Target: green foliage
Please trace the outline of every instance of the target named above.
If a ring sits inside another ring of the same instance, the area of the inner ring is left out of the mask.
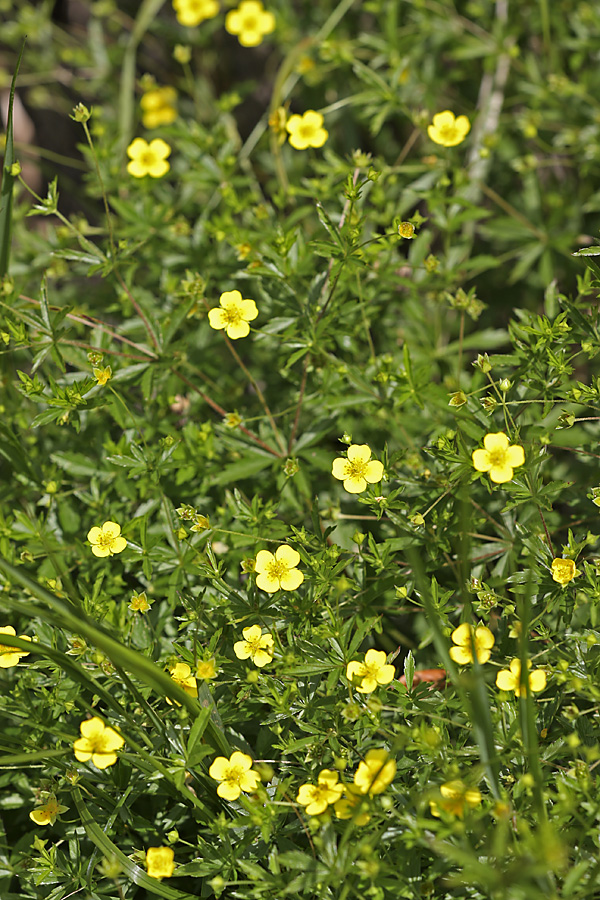
[[[600,24],[592,3],[525,0],[519,5],[439,0],[297,3],[269,0],[277,25],[256,47],[242,47],[227,28],[228,3],[195,27],[183,26],[169,3],[99,0],[78,4],[85,23],[55,21],[50,5],[0,0],[13,75],[27,34],[17,90],[40,130],[29,147],[7,132],[0,217],[0,275],[6,275],[12,226],[11,273],[0,282],[0,584],[3,614],[0,637],[0,896],[9,900],[232,898],[578,900],[595,896],[600,872],[598,765],[600,601],[598,437],[600,430],[599,216],[600,74],[588,61],[597,52]],[[105,769],[74,756],[81,724],[94,716],[120,733],[126,743]],[[230,801],[209,769],[237,751],[249,756],[261,783]],[[170,170],[160,177],[131,175],[127,150],[138,137],[168,143]],[[502,433],[525,454],[500,480],[478,463],[486,435]],[[383,651],[397,676],[368,692],[345,672],[370,650]],[[312,109],[321,112],[329,138],[321,147],[293,148],[284,123]],[[442,146],[427,137],[433,115],[447,109],[469,118],[472,130],[458,146]],[[145,128],[140,100],[159,85],[178,91],[175,120]],[[353,794],[355,773],[384,749],[397,767],[385,787]],[[479,658],[475,631],[468,665],[457,661],[455,630],[462,623],[487,626],[495,638],[489,659]],[[219,298],[234,291],[257,304],[247,337],[232,335]],[[324,790],[322,777],[345,784],[347,809],[329,802],[317,813],[298,798],[301,784]],[[146,870],[149,847],[171,847],[176,869],[161,881]],[[276,554],[284,544],[296,552],[303,583],[290,590]],[[67,810],[43,827],[28,815],[54,798]],[[518,691],[500,691],[495,676],[520,661]],[[346,468],[362,451],[366,480],[349,492]],[[284,589],[263,590],[267,558]],[[11,185],[14,158],[37,165]],[[530,687],[527,666],[547,676],[544,690]],[[243,630],[258,625],[264,662]],[[119,525],[126,549],[116,549],[110,523]]]

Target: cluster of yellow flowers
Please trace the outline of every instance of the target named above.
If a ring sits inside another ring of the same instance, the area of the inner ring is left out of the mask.
[[[475,657],[479,664],[484,664],[489,660],[495,641],[493,634],[486,626],[482,625],[475,627],[468,623],[463,623],[454,630],[451,636],[454,646],[450,648],[449,653],[452,660],[460,665],[473,664]],[[510,669],[503,669],[497,674],[496,683],[501,690],[514,692],[517,697],[521,695],[521,660],[514,658],[510,663]],[[529,690],[533,693],[543,691],[546,686],[546,672],[541,668],[528,673]],[[532,664],[528,660],[528,668]]]
[[[260,0],[242,0],[238,8],[228,12],[225,18],[225,28],[228,33],[237,37],[241,45],[245,47],[254,47],[259,45],[265,36],[273,32],[275,28],[275,18],[273,13],[265,10]],[[218,0],[173,0],[173,6],[179,23],[187,27],[194,27],[209,19],[213,18],[218,14],[220,6]]]

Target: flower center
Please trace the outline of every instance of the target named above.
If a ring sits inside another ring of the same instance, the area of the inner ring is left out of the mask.
[[[489,452],[489,461],[493,467],[504,467],[506,460],[506,449],[496,449]]]
[[[97,545],[110,548],[111,545],[114,539],[113,535],[107,532],[101,532],[96,541]]]
[[[364,477],[368,464],[368,460],[354,460],[352,461],[348,460],[347,470],[350,478],[360,478]]]
[[[262,635],[247,641],[249,647],[252,655],[256,654],[261,649],[261,641]]]
[[[224,317],[228,325],[237,325],[244,321],[241,311],[238,307],[229,307],[224,310]]]
[[[258,20],[255,14],[248,14],[242,19],[241,26],[244,31],[258,31]]]
[[[457,135],[457,130],[455,125],[443,125],[440,130],[440,135],[443,140],[451,141],[455,139]]]
[[[289,568],[286,561],[276,559],[268,564],[267,568],[269,577],[279,580],[287,573]]]
[[[244,773],[244,769],[240,766],[232,766],[226,771],[224,781],[230,784],[238,784],[242,777]]]
[[[314,126],[310,124],[301,124],[299,130],[300,136],[305,139],[309,139],[313,137],[315,132]]]

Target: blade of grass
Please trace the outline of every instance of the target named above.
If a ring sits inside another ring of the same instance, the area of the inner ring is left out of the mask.
[[[12,220],[13,184],[16,177],[11,173],[14,162],[13,115],[14,97],[18,73],[25,46],[24,40],[16,64],[11,84],[7,120],[3,170],[0,191],[0,279],[4,278],[8,271],[10,256]]]

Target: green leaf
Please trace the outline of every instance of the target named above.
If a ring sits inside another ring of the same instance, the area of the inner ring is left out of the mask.
[[[15,177],[12,173],[12,167],[14,163],[13,116],[14,97],[18,73],[25,46],[24,40],[16,64],[11,84],[9,98],[2,178],[0,188],[0,281],[8,272],[11,244],[12,220],[13,185]]]

